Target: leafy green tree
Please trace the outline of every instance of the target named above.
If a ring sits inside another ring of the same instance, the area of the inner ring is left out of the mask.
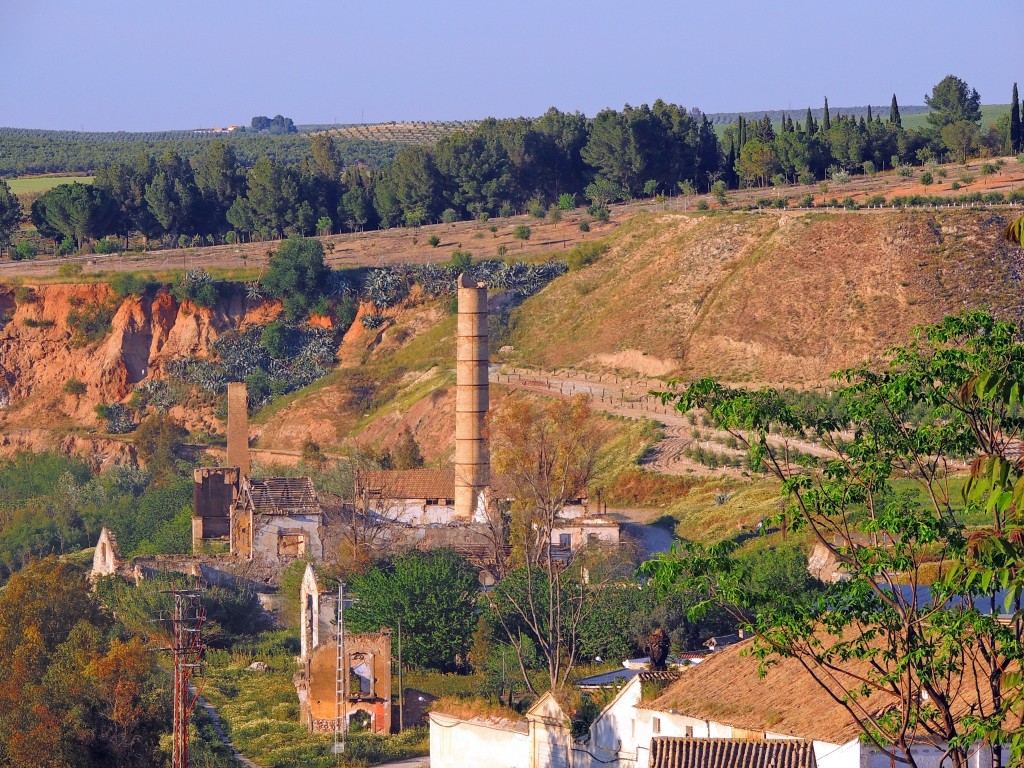
[[[347,624],[353,631],[376,631],[385,626],[395,629],[401,622],[403,645],[403,657],[409,664],[449,672],[463,669],[467,664],[467,657],[477,619],[476,597],[479,587],[477,572],[464,558],[449,549],[438,549],[427,552],[411,551],[379,565],[352,580],[352,588],[358,599],[346,613]]]
[[[184,427],[175,419],[168,414],[157,413],[144,420],[136,431],[134,440],[137,452],[147,470],[157,483],[161,483],[173,477],[176,467],[175,451],[179,448],[188,434]]]
[[[958,122],[981,123],[980,97],[977,90],[970,88],[966,82],[953,75],[947,75],[944,79],[934,86],[931,94],[925,96],[925,101],[931,111],[927,115],[927,120],[932,127],[940,131],[946,126]]]
[[[212,143],[205,155],[201,155],[193,161],[195,182],[200,198],[200,215],[197,230],[210,233],[224,233],[228,227],[227,212],[238,198],[246,193],[246,176],[233,147],[226,142],[217,141]]]
[[[65,237],[75,241],[80,248],[86,240],[102,237],[115,231],[118,213],[117,204],[105,190],[88,185],[75,183],[58,185],[38,198],[32,205],[32,220],[41,235],[55,240]]]
[[[779,168],[778,159],[771,144],[765,143],[758,139],[751,139],[742,148],[736,164],[736,170],[739,175],[746,183],[751,184],[755,183],[759,186],[767,186],[768,178]]]
[[[977,124],[973,122],[961,120],[944,125],[941,129],[940,134],[943,145],[952,153],[960,163],[965,164],[968,158],[978,145],[980,134]]]
[[[292,237],[282,243],[269,259],[268,271],[261,282],[269,294],[281,300],[287,317],[293,322],[306,319],[312,309],[322,298],[330,271],[324,262],[324,252],[322,243],[316,239]]]
[[[201,198],[190,163],[176,153],[168,152],[159,159],[153,179],[145,188],[145,197],[151,212],[165,233],[177,235],[197,232],[200,226]]]
[[[0,179],[0,252],[11,245],[14,234],[19,227],[22,215],[20,204],[18,199],[4,180]]]
[[[1012,97],[1010,106],[1009,125],[1009,134],[1010,152],[1015,153],[1021,150],[1022,146],[1021,117],[1017,85],[1016,81],[1013,86]]]
[[[890,109],[889,123],[894,126],[898,127],[902,127],[902,121],[895,93],[893,94]]]
[[[94,186],[106,190],[117,203],[119,210],[116,232],[127,239],[132,231],[140,232],[147,239],[159,235],[162,230],[161,225],[153,215],[145,196],[146,187],[151,183],[156,173],[156,163],[151,155],[141,152],[129,160],[117,160],[110,164],[101,166],[95,173]]]
[[[136,640],[119,640],[109,614],[102,610],[82,570],[53,558],[37,562],[14,576],[0,595],[0,656],[6,660],[4,679],[0,684],[0,764],[30,768],[98,768],[112,766],[135,768],[162,764],[159,741],[169,716],[167,688],[156,667],[156,656]]]
[[[917,330],[911,344],[891,351],[882,365],[842,371],[837,411],[792,403],[772,389],[746,391],[702,379],[680,395],[666,394],[681,411],[702,407],[748,451],[754,464],[780,480],[786,508],[777,521],[792,531],[803,530],[840,563],[846,576],[810,602],[787,588],[778,593],[768,610],[756,611],[765,588],[752,588],[751,575],[761,558],[737,559],[735,542],[711,546],[683,545],[643,566],[663,586],[706,593],[756,633],[755,654],[768,663],[777,655],[795,657],[820,685],[835,685],[852,663],[859,665],[840,700],[871,742],[893,759],[914,766],[919,763],[911,748],[925,738],[948,746],[952,765],[965,768],[973,745],[982,742],[996,749],[1011,738],[1018,753],[1024,746],[1024,734],[1008,732],[1024,707],[1022,681],[1015,671],[1024,660],[1019,624],[1024,556],[1024,471],[1009,452],[1008,437],[1018,432],[1024,377],[1024,342],[1019,326],[973,311]],[[768,440],[769,430],[817,436],[833,456],[822,469],[794,459],[785,446]],[[858,703],[867,691],[885,692],[894,707],[879,718],[866,718]],[[960,494],[948,482],[954,463],[971,462],[971,476]],[[961,707],[965,688],[975,691],[970,712]],[[987,518],[991,523],[971,532],[965,520]],[[1010,626],[996,619],[1000,608],[1015,612]],[[997,585],[1010,588],[1005,604]]]

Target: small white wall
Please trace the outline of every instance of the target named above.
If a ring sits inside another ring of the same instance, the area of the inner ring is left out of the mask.
[[[487,766],[491,768],[528,768],[531,764],[531,740],[529,734],[498,725],[496,721],[465,721],[438,713],[431,713],[429,717],[430,723],[430,768],[468,768],[472,766]]]
[[[637,749],[636,730],[636,705],[640,702],[642,691],[639,677],[635,677],[628,682],[591,725],[589,746],[591,754],[602,764],[607,763],[617,758],[635,759]]]
[[[449,524],[454,518],[454,505],[427,504],[425,499],[407,499],[405,500],[394,500],[395,510],[383,510],[382,516],[393,519],[399,523],[416,526],[437,524],[444,525]]]
[[[276,559],[278,555],[278,537],[282,531],[288,533],[300,530],[305,534],[306,542],[305,556],[318,560],[323,558],[322,542],[319,535],[321,515],[256,515],[254,522],[255,532],[253,546],[253,551],[271,559]]]

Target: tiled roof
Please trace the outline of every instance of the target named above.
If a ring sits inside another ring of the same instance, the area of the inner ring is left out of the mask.
[[[812,742],[800,740],[764,740],[656,737],[651,741],[650,768],[817,768]]]
[[[321,511],[312,482],[309,478],[267,478],[262,480],[250,480],[243,491],[243,497],[256,514],[290,515],[295,514],[315,514]]]
[[[390,499],[454,499],[455,472],[451,469],[414,469],[408,470],[374,471],[360,472],[357,476],[357,485],[360,493],[365,490],[371,494]]]

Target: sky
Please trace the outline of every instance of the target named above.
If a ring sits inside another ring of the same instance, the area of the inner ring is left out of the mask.
[[[285,0],[0,0],[0,53],[5,61],[0,78],[0,126],[97,131],[148,131],[248,124],[252,116],[283,114],[298,124],[457,120],[542,114],[550,106],[592,115],[604,108],[664,100],[709,113],[819,107],[827,95],[831,107],[889,104],[893,92],[902,105],[923,104],[925,94],[947,74],[955,74],[980,92],[982,103],[1009,103],[1013,81],[1024,82],[1020,29],[1024,28],[1024,3],[1019,0],[903,0],[817,1],[599,0]]]

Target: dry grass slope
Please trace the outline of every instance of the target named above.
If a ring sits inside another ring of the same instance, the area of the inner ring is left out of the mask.
[[[825,381],[831,372],[861,362],[908,338],[912,327],[968,307],[989,307],[999,315],[1021,318],[1020,280],[1024,273],[1024,255],[1000,241],[1008,216],[988,211],[901,212],[886,210],[868,213],[764,212],[702,216],[682,213],[640,214],[611,235],[611,248],[599,262],[562,278],[524,304],[519,314],[513,361],[540,367],[639,368],[638,357],[681,377],[714,376],[733,381],[803,386]]]

